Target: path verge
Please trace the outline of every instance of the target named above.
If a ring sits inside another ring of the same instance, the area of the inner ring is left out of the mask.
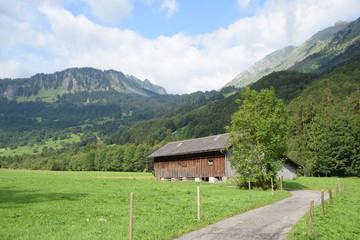
[[[310,199],[314,199],[315,203],[320,203],[321,192],[302,190],[290,190],[292,196],[279,202],[246,212],[208,226],[202,229],[189,233],[175,240],[211,240],[215,239],[234,240],[242,239],[247,240],[269,239],[278,240],[286,239],[287,234],[295,223],[308,211]]]

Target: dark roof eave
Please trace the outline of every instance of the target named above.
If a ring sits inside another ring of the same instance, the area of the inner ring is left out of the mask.
[[[222,150],[228,150],[226,149],[208,149],[206,150],[200,151],[196,151],[180,153],[171,154],[161,155],[157,155],[153,156],[153,154],[149,155],[148,158],[165,157],[176,156],[180,156],[184,155],[193,154],[209,152],[215,152],[217,151],[222,152]]]
[[[303,166],[297,162],[287,157],[285,157],[285,161],[291,162],[293,164],[298,166],[298,168],[304,168],[304,166]]]

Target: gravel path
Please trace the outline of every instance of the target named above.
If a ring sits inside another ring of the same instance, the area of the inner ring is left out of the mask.
[[[298,190],[291,190],[292,196],[288,198],[270,205],[255,209],[239,215],[232,217],[199,230],[192,232],[177,239],[178,240],[226,240],[236,240],[240,239],[245,240],[260,240],[270,239],[274,240],[285,239],[287,234],[295,223],[308,211],[310,199],[314,199],[316,205],[319,201],[321,196],[321,192]]]

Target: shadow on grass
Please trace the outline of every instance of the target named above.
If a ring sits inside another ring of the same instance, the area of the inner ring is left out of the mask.
[[[283,184],[283,188],[288,189],[304,190],[305,190],[310,188],[297,182],[284,181]]]
[[[34,203],[54,201],[63,200],[73,201],[78,200],[88,195],[83,193],[41,193],[37,190],[32,191],[26,190],[17,190],[9,188],[0,188],[0,209],[2,204],[29,204]]]

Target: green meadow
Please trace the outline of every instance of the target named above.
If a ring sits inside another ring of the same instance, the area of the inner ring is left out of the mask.
[[[75,143],[80,141],[80,137],[77,135],[72,134],[70,138],[61,140],[54,140],[50,139],[45,142],[45,144],[40,145],[36,144],[32,146],[25,146],[19,147],[15,149],[10,149],[0,148],[0,156],[12,156],[26,154],[36,154],[41,153],[44,147],[58,149],[63,148],[63,144]]]
[[[331,205],[329,200],[325,200],[325,210],[323,215],[319,199],[314,199],[315,203],[319,203],[314,210],[313,230],[309,239],[307,233],[308,221],[309,215],[307,214],[295,225],[288,236],[288,240],[318,239],[331,240],[349,240],[360,239],[360,178],[350,178],[340,179],[340,186],[338,195],[336,195],[336,184],[339,178],[328,178],[302,177],[293,181],[285,181],[284,184],[285,188],[299,189],[320,190],[328,191],[331,187],[333,198],[333,202]]]
[[[154,180],[150,173],[92,172],[67,172],[45,171],[15,170],[0,170],[0,239],[128,239],[129,219],[129,193],[134,192],[134,239],[171,239],[242,212],[261,206],[269,204],[289,196],[286,191],[276,191],[273,197],[270,191],[252,191],[253,202],[249,202],[249,193],[245,190],[240,190],[232,184],[215,184],[190,182],[167,182]],[[196,189],[200,185],[201,199],[201,220],[197,221],[197,204]]]

